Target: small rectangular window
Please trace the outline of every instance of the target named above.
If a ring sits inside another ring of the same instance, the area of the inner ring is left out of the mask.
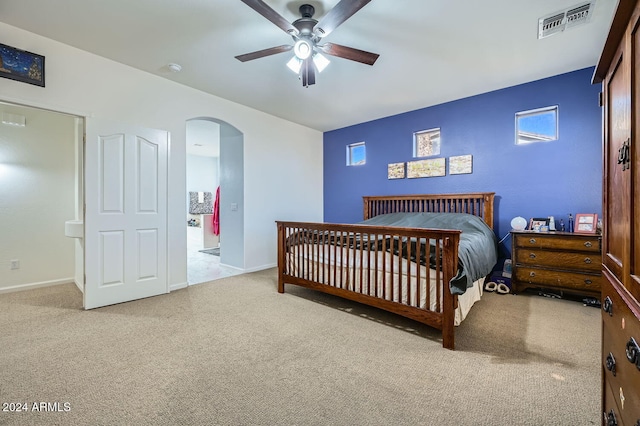
[[[366,153],[365,142],[360,142],[352,144],[347,146],[347,165],[350,166],[358,165],[362,165],[366,163]]]
[[[440,155],[441,135],[440,128],[435,128],[414,133],[413,157],[425,157],[437,155]]]
[[[535,142],[544,142],[558,140],[558,106],[548,107],[516,113],[516,145],[527,144]]]

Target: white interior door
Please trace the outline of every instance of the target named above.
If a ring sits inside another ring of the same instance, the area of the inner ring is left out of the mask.
[[[89,309],[124,302],[168,292],[167,273],[167,188],[168,132],[87,118],[84,173],[85,205],[84,223],[85,227],[85,277],[84,308]]]

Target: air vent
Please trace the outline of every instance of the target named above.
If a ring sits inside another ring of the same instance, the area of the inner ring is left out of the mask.
[[[540,19],[539,27],[539,33],[538,38],[542,38],[547,37],[558,32],[563,32],[564,28],[565,13],[561,13],[549,17]]]
[[[539,19],[538,28],[538,39],[540,39],[556,34],[565,30],[588,22],[593,12],[595,5],[595,0],[589,2],[573,6],[569,8],[546,16]]]

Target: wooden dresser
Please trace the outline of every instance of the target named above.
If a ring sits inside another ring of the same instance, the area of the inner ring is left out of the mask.
[[[640,113],[640,6],[637,0],[620,0],[617,7],[605,46],[595,71],[593,83],[602,83],[603,127],[603,184],[602,333],[602,425],[640,425],[640,321]]]
[[[600,298],[601,286],[601,239],[599,235],[590,235],[560,232],[548,232],[512,231],[512,289],[514,293],[520,292],[528,288],[544,288],[574,294],[584,295]]]

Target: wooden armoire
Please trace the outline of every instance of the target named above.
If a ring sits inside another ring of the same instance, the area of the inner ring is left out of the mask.
[[[602,421],[604,425],[623,425],[640,426],[640,333],[640,111],[640,0],[619,0],[607,40],[594,74],[593,83],[602,83],[603,129],[603,227],[602,250]]]

